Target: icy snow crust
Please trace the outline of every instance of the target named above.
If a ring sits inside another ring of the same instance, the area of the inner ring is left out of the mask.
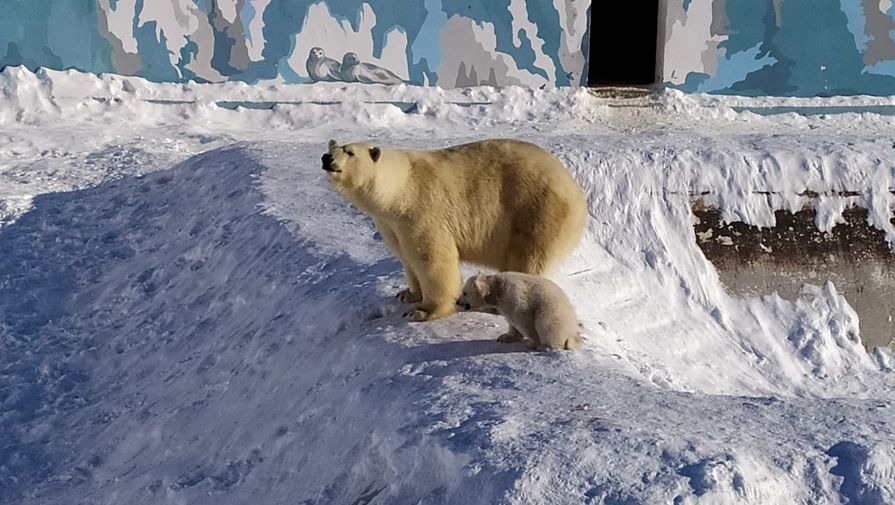
[[[869,112],[822,115],[736,113],[733,107],[892,105],[886,98],[786,100],[696,96],[669,91],[641,98],[600,97],[583,90],[467,89],[326,85],[162,85],[129,78],[7,68],[0,76],[0,503],[309,503],[613,503],[895,503],[895,376],[890,352],[864,353],[857,316],[833,285],[808,286],[799,300],[732,298],[695,244],[687,195],[702,192],[730,218],[770,226],[774,209],[816,205],[820,229],[834,226],[845,204],[837,192],[850,191],[890,239],[895,118]],[[435,147],[488,136],[531,139],[560,156],[589,195],[588,234],[556,278],[575,303],[588,340],[581,352],[544,354],[494,342],[504,322],[487,315],[465,315],[425,324],[404,324],[394,294],[403,282],[399,268],[368,220],[332,192],[318,163],[327,138],[371,140],[385,146]],[[807,189],[822,195],[810,201],[798,195]]]

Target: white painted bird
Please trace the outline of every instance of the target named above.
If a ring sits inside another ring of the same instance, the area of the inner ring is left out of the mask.
[[[340,64],[337,60],[327,57],[323,49],[318,47],[315,47],[310,50],[306,65],[307,72],[312,81],[341,81]]]
[[[367,84],[371,84],[375,83],[392,85],[404,83],[405,81],[389,70],[370,63],[361,63],[356,53],[350,52],[344,55],[342,61],[340,70],[342,79],[347,82],[359,82]]]

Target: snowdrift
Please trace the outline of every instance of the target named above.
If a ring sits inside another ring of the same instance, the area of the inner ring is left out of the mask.
[[[27,205],[13,208],[0,232],[0,503],[595,503],[891,503],[895,498],[893,363],[885,350],[869,356],[860,345],[860,321],[833,285],[810,286],[797,301],[729,296],[694,241],[687,193],[709,187],[725,211],[758,222],[778,203],[749,199],[757,183],[819,186],[889,177],[892,149],[876,136],[886,123],[872,119],[876,134],[838,131],[859,145],[845,154],[825,135],[760,135],[751,130],[791,127],[803,118],[770,119],[701,105],[676,94],[624,115],[597,98],[565,90],[455,91],[365,88],[285,90],[276,98],[312,101],[327,93],[350,95],[352,103],[231,110],[211,104],[211,100],[268,98],[237,86],[166,88],[110,76],[12,74],[6,70],[2,87],[9,98],[1,115],[8,138],[0,195],[18,196],[15,173],[47,178],[46,187],[28,183]],[[588,342],[582,352],[540,353],[494,342],[504,323],[487,315],[463,315],[432,323],[406,324],[393,297],[402,282],[400,270],[368,221],[329,189],[317,161],[327,137],[364,136],[397,145],[447,144],[483,134],[536,141],[562,158],[589,195],[589,232],[558,278],[578,308]],[[194,103],[147,103],[164,92],[167,101],[195,94]],[[836,158],[845,171],[804,170]],[[117,169],[114,154],[130,148],[137,155]],[[103,174],[86,176],[82,164],[90,155]],[[692,130],[692,123],[711,122],[717,135]],[[47,117],[76,122],[61,134]],[[326,122],[351,109],[355,115],[336,126]],[[49,143],[68,154],[56,157],[38,147]],[[779,170],[754,172],[756,159]],[[884,192],[867,182],[867,198]],[[82,91],[66,105],[65,89]],[[43,117],[27,101],[46,104]],[[394,102],[414,102],[406,112]]]

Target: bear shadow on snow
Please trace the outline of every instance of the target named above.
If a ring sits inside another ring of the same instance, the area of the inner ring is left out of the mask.
[[[400,363],[461,358],[491,353],[528,352],[522,345],[503,345],[491,339],[443,342],[410,347],[384,342],[376,331],[344,331],[387,324],[403,328],[402,304],[381,290],[382,277],[400,277],[401,264],[393,257],[364,265],[345,255],[322,257],[311,240],[292,234],[277,217],[265,214],[259,180],[266,168],[237,146],[201,153],[166,170],[109,181],[92,188],[36,196],[29,211],[0,229],[0,466],[0,504],[17,503],[23,495],[51,496],[77,485],[90,490],[94,475],[105,462],[103,432],[118,423],[137,422],[149,412],[132,398],[164,394],[171,381],[200,381],[218,365],[227,368],[294,351],[296,366],[313,367],[321,353],[336,352],[363,333],[368,345],[390,348],[386,352]],[[286,348],[284,336],[301,344]],[[204,408],[202,401],[193,401],[192,408]],[[308,173],[317,174],[319,167],[309,166]]]
[[[15,503],[24,495],[89,484],[91,474],[104,458],[53,447],[99,447],[103,429],[117,420],[142,416],[139,406],[126,400],[142,387],[209,370],[219,356],[270,356],[283,351],[283,336],[295,335],[300,344],[321,347],[352,338],[356,332],[342,331],[348,326],[368,325],[372,308],[401,304],[377,290],[382,277],[398,273],[401,265],[392,257],[366,266],[346,256],[321,258],[311,241],[292,234],[276,217],[264,213],[258,180],[265,168],[239,147],[217,149],[193,157],[172,168],[137,177],[127,177],[87,189],[36,196],[29,211],[0,229],[0,467],[0,503]],[[344,310],[345,300],[364,300],[360,305]],[[407,348],[399,354],[412,355],[417,351]],[[302,346],[288,348],[288,352],[301,352]]]
[[[520,342],[508,344],[498,342],[496,338],[468,340],[461,340],[433,343],[417,348],[418,352],[411,358],[411,362],[420,363],[435,360],[451,360],[493,354],[508,354],[512,353],[531,354],[532,350],[528,349],[525,344]],[[458,314],[454,317],[464,317],[464,314]]]

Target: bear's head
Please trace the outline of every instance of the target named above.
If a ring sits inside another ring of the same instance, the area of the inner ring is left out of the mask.
[[[490,313],[494,313],[497,305],[496,294],[492,288],[491,280],[489,276],[483,274],[479,274],[471,277],[466,281],[463,287],[462,293],[456,302],[457,310],[466,311],[473,311]]]
[[[375,185],[378,169],[377,165],[382,154],[381,149],[366,143],[353,143],[340,146],[335,140],[329,140],[329,152],[322,156],[322,167],[329,175],[334,187],[339,191],[351,195],[357,196],[358,194],[371,191]]]

